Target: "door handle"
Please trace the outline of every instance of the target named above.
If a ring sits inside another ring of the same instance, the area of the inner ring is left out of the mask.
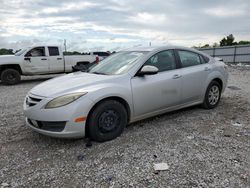
[[[57,60],[62,60],[62,58],[57,58]]]
[[[208,67],[205,67],[204,69],[205,71],[209,71],[212,70]]]
[[[177,79],[182,77],[183,76],[177,74],[173,76],[173,79]]]
[[[43,58],[40,60],[47,60],[47,58]]]

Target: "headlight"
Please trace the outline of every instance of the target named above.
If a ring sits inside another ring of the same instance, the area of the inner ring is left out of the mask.
[[[45,109],[55,108],[67,105],[67,104],[71,103],[79,98],[84,95],[88,93],[86,92],[83,92],[79,93],[75,93],[62,96],[56,98],[47,103],[47,106],[46,104]]]

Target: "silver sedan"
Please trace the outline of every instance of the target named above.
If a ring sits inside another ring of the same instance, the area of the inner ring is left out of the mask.
[[[26,124],[34,130],[42,134],[55,137],[72,138],[88,136],[93,140],[102,142],[116,138],[122,133],[127,124],[133,122],[164,113],[186,107],[200,104],[205,108],[210,109],[214,108],[218,105],[222,93],[227,85],[228,75],[227,67],[223,62],[217,61],[213,58],[203,53],[193,49],[181,47],[168,46],[155,48],[151,47],[130,49],[116,53],[107,58],[86,72],[76,72],[49,80],[33,88],[27,95],[24,102],[24,111],[26,118]]]

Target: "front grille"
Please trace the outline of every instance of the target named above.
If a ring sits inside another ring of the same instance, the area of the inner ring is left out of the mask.
[[[65,121],[51,122],[41,121],[37,121],[29,119],[28,120],[29,124],[36,128],[48,131],[55,132],[62,132],[64,129],[66,125],[66,122]]]
[[[32,96],[27,96],[26,99],[26,105],[30,107],[34,106],[39,103],[42,99],[43,98],[39,98]]]

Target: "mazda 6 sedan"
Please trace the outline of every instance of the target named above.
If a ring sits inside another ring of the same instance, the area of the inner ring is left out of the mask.
[[[201,104],[205,108],[210,109],[214,108],[218,105],[222,93],[227,85],[228,75],[227,67],[224,63],[213,58],[199,51],[189,48],[168,46],[166,47],[157,47],[137,48],[121,51],[110,56],[86,72],[76,72],[49,80],[38,85],[29,91],[25,99],[24,104],[24,113],[26,117],[26,122],[29,127],[42,134],[55,137],[70,138],[77,138],[86,136],[93,140],[101,142],[110,140],[120,136],[127,124],[133,122],[189,106]]]

